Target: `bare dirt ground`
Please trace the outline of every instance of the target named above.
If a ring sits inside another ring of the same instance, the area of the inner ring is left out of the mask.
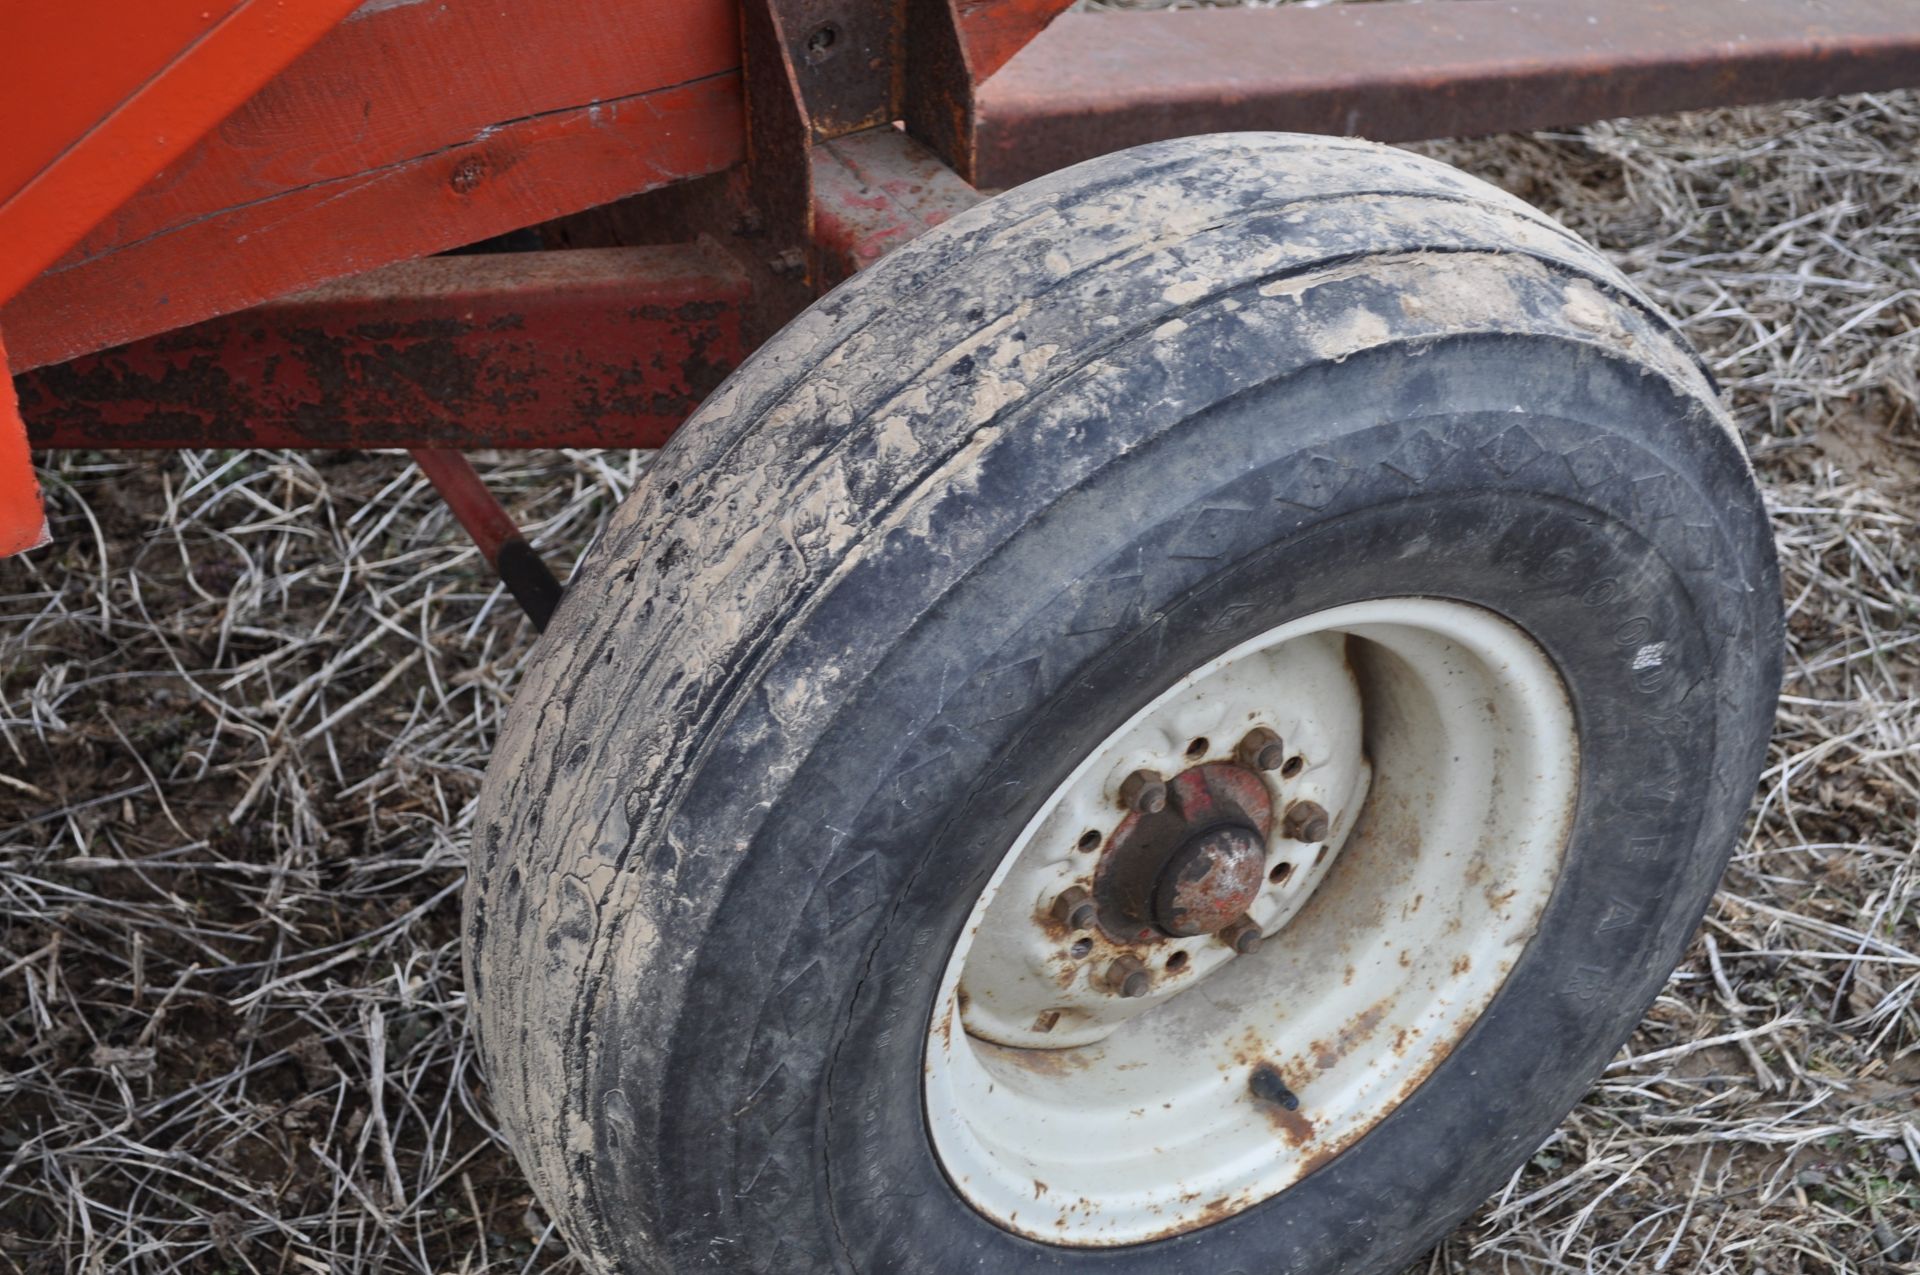
[[[396,454],[195,453],[167,456],[68,454],[44,459],[56,544],[0,568],[0,1270],[42,1272],[537,1271],[571,1268],[493,1127],[465,1025],[457,914],[471,801],[531,636],[418,475]],[[1791,645],[1774,749],[1734,865],[1694,947],[1646,1022],[1581,1107],[1495,1198],[1414,1269],[1422,1272],[1805,1273],[1920,1272],[1920,869],[1920,425],[1920,95],[1890,95],[1426,147],[1541,204],[1599,243],[1684,324],[1722,377],[1768,492],[1784,562]],[[557,565],[565,568],[646,464],[641,453],[548,453],[480,458],[486,473]]]

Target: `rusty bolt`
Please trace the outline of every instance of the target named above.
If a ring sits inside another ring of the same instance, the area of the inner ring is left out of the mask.
[[[1052,908],[1052,914],[1055,919],[1070,930],[1077,931],[1091,928],[1096,918],[1096,908],[1087,889],[1076,885],[1063,890],[1055,899]]]
[[[1237,746],[1235,756],[1241,766],[1262,771],[1278,770],[1285,763],[1286,755],[1283,741],[1277,733],[1267,727],[1259,727],[1245,734]]]
[[[1124,998],[1137,998],[1147,994],[1151,985],[1151,978],[1144,964],[1133,956],[1120,956],[1110,963],[1102,976],[1107,990]]]
[[[1303,800],[1292,803],[1287,809],[1284,826],[1285,835],[1294,840],[1306,843],[1317,843],[1325,840],[1330,830],[1330,817],[1324,808],[1317,803]]]
[[[1264,935],[1259,925],[1249,916],[1243,915],[1216,933],[1217,937],[1238,955],[1251,955],[1259,950],[1264,939]]]
[[[1300,1104],[1298,1097],[1287,1087],[1279,1071],[1270,1063],[1262,1062],[1253,1069],[1249,1078],[1249,1090],[1256,1099],[1276,1104],[1289,1111],[1296,1110]]]
[[[1167,789],[1164,779],[1156,772],[1145,769],[1139,769],[1130,773],[1123,782],[1120,789],[1120,799],[1127,808],[1140,814],[1154,814],[1164,809],[1167,801]]]

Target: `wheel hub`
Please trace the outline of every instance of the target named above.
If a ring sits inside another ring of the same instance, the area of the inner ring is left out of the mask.
[[[1094,889],[1101,927],[1115,942],[1134,943],[1218,933],[1246,914],[1264,884],[1273,814],[1271,797],[1260,774],[1234,763],[1213,763],[1189,767],[1166,784],[1167,800],[1158,810],[1131,815],[1114,834],[1096,871]]]
[[[1263,657],[1197,680],[1102,751],[1053,804],[1047,830],[1011,862],[999,888],[1010,900],[976,933],[960,998],[966,1032],[996,1045],[1055,1051],[1087,1047],[1260,951],[1308,901],[1333,862],[1368,782],[1358,697],[1338,639],[1297,643],[1276,660]]]

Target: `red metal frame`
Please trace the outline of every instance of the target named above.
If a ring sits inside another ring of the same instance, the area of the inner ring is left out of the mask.
[[[1034,40],[1065,0],[806,0],[662,0],[648,6],[593,0],[586,7],[517,3],[382,6],[354,13],[0,311],[16,371],[190,325],[306,287],[723,169],[746,176],[720,204],[755,214],[759,226],[707,225],[740,259],[745,288],[767,295],[796,250],[804,285],[832,281],[841,234],[866,234],[863,260],[932,223],[902,205],[892,226],[847,227],[818,184],[839,182],[843,164],[815,162],[815,145],[890,117],[904,119],[952,171],[996,186],[1117,146],[1182,132],[1285,126],[1398,138],[1558,123],[1673,107],[1920,83],[1920,18],[1906,0],[1614,0],[1602,6],[1519,0],[1493,5],[1376,4],[1307,9],[1069,14]],[[504,409],[474,427],[444,434],[432,404],[311,390],[307,401],[341,420],[261,401],[248,362],[317,332],[356,341],[365,325],[311,323],[305,299],[252,311],[240,328],[201,328],[171,344],[129,348],[75,368],[53,402],[43,379],[24,394],[38,440],[57,445],[187,445],[191,439],[322,445],[477,439],[508,445],[593,441],[654,445],[674,412],[620,413],[581,427],[568,400],[528,406],[518,427]],[[539,290],[545,262],[525,261],[522,283],[495,277],[436,292],[436,272],[378,278],[361,286],[360,302],[458,314],[474,292]],[[236,360],[236,401],[214,405],[201,391],[154,392],[191,351]],[[937,171],[910,155],[897,161],[924,185]],[[775,322],[814,289],[803,285],[773,309]],[[566,343],[529,336],[525,360]],[[366,431],[359,419],[418,422]],[[544,313],[564,328],[568,306]]]
[[[887,127],[849,136],[818,146],[813,153],[814,233],[821,259],[819,283],[831,285],[873,263],[887,252],[981,201],[979,191],[959,178],[932,153],[903,133]]]
[[[746,273],[719,249],[695,244],[437,257],[390,266],[265,305],[19,376],[21,405],[33,444],[40,447],[429,447],[658,446],[745,354],[741,315],[751,293]]]
[[[1500,3],[1338,5],[1324,8],[1153,11],[1067,14],[980,87],[971,141],[976,181],[1004,187],[1111,150],[1169,137],[1248,128],[1358,135],[1383,142],[1547,128],[1616,117],[1802,97],[1822,97],[1920,84],[1920,6],[1905,0],[1504,0]]]
[[[488,489],[467,458],[460,451],[428,448],[412,450],[411,454],[507,588],[538,629],[544,631],[561,598],[562,586],[531,548],[514,521]]]

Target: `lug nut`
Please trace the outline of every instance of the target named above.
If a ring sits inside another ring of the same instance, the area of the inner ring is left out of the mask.
[[[1297,841],[1310,844],[1324,841],[1330,832],[1330,817],[1324,808],[1315,802],[1302,800],[1292,803],[1287,809],[1283,830],[1286,836]]]
[[[1143,962],[1131,956],[1120,956],[1110,963],[1104,972],[1103,979],[1107,990],[1124,998],[1137,998],[1147,994],[1151,985],[1151,978]]]
[[[1139,769],[1130,773],[1123,782],[1120,789],[1120,800],[1129,810],[1142,814],[1154,814],[1164,809],[1167,802],[1167,789],[1163,777],[1155,771]]]
[[[1090,929],[1096,920],[1097,909],[1087,889],[1080,886],[1071,886],[1064,890],[1055,898],[1052,908],[1052,916],[1071,931]]]
[[[1286,757],[1283,741],[1277,733],[1267,727],[1259,727],[1246,734],[1236,747],[1235,758],[1243,766],[1262,771],[1277,770],[1285,763]]]
[[[1259,925],[1248,916],[1243,915],[1216,933],[1218,939],[1240,955],[1251,955],[1259,951],[1265,936]]]

